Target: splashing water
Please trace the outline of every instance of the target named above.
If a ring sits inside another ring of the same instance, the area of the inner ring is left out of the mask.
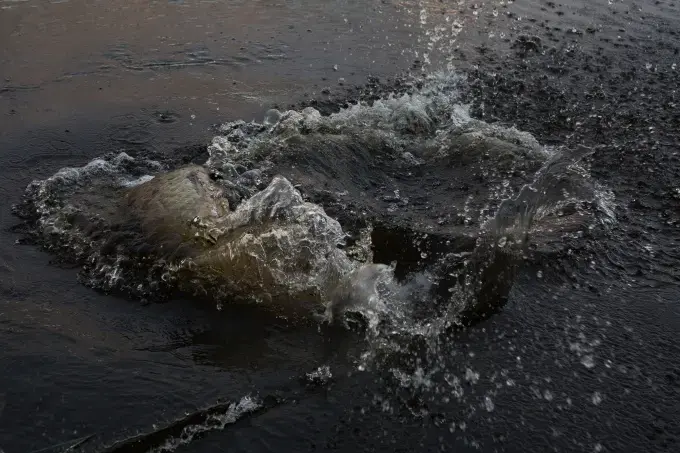
[[[382,351],[399,349],[399,337],[416,336],[435,343],[438,332],[487,317],[501,306],[512,285],[514,275],[531,241],[546,254],[560,250],[561,237],[591,229],[610,218],[611,199],[593,182],[582,163],[592,149],[560,150],[544,148],[528,133],[472,119],[459,97],[466,79],[454,73],[439,73],[413,83],[406,93],[389,94],[371,104],[357,103],[325,117],[315,109],[268,111],[262,123],[237,121],[225,124],[209,146],[206,164],[172,169],[164,164],[124,154],[100,158],[80,168],[64,169],[44,181],[33,181],[15,212],[28,221],[31,237],[53,252],[72,257],[83,266],[82,278],[87,284],[107,290],[121,290],[135,297],[154,298],[178,290],[216,301],[245,300],[288,311],[325,313],[326,321],[340,320],[345,312],[359,312],[367,319],[373,348],[364,356],[365,365]]]
[[[221,412],[212,413],[208,414],[205,421],[199,424],[191,424],[183,428],[179,436],[166,439],[162,444],[149,450],[149,453],[167,453],[175,451],[181,446],[189,444],[195,437],[207,432],[217,430],[222,430],[245,416],[262,408],[262,403],[250,396],[245,396],[237,402],[230,404],[227,409]]]
[[[79,168],[64,168],[48,179],[32,182],[14,212],[25,220],[26,236],[61,258],[81,265],[80,280],[93,287],[153,301],[182,292],[221,307],[234,302],[256,303],[290,319],[314,319],[360,327],[366,344],[353,363],[357,370],[374,372],[385,384],[375,398],[382,411],[407,409],[414,417],[424,417],[437,404],[454,400],[469,412],[446,421],[450,429],[466,430],[469,413],[496,411],[500,389],[515,386],[518,378],[505,369],[489,374],[472,364],[451,343],[451,334],[461,327],[484,319],[503,307],[521,265],[570,255],[569,240],[606,230],[614,221],[613,194],[591,178],[587,166],[591,148],[557,149],[542,147],[530,133],[473,119],[460,99],[466,78],[454,73],[441,73],[407,84],[404,92],[387,94],[373,103],[357,103],[328,116],[312,108],[267,112],[262,123],[238,121],[224,124],[208,147],[205,164],[178,167],[141,156],[107,155]],[[170,451],[206,430],[220,428],[259,406],[250,399],[171,440],[157,451]],[[324,365],[306,376],[306,386],[326,385],[337,374]],[[599,366],[589,349],[577,355],[586,371]],[[539,399],[550,402],[560,399],[551,389],[534,386]],[[479,398],[466,387],[491,381],[493,388]],[[451,362],[460,361],[462,369],[454,373]]]

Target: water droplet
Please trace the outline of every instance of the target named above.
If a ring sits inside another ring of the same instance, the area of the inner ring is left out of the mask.
[[[598,405],[602,402],[603,398],[600,392],[597,392],[593,393],[591,400],[594,405]]]
[[[581,362],[586,368],[590,369],[594,368],[595,364],[595,363],[594,359],[592,355],[585,355],[581,358]]]
[[[479,373],[475,372],[471,369],[467,367],[465,375],[465,380],[474,384],[475,382],[476,384],[479,379]]]
[[[495,406],[492,400],[489,396],[485,396],[484,403],[485,408],[488,412],[492,412],[494,410]]]
[[[278,123],[281,118],[281,112],[275,109],[271,109],[266,112],[263,122],[265,126],[272,126]]]

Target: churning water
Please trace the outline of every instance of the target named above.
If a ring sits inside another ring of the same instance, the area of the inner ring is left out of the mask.
[[[568,255],[568,239],[605,235],[613,222],[614,197],[591,177],[584,161],[593,150],[583,146],[574,150],[543,147],[528,133],[473,119],[459,97],[464,80],[456,73],[443,73],[418,81],[401,93],[389,93],[374,102],[355,104],[327,116],[314,109],[269,111],[262,123],[238,121],[224,124],[208,148],[206,162],[175,167],[165,162],[123,153],[98,158],[82,167],[62,169],[49,178],[32,182],[15,212],[27,221],[27,237],[54,253],[81,266],[81,280],[89,286],[149,300],[166,298],[179,292],[211,302],[218,310],[228,303],[250,303],[283,316],[338,323],[361,320],[367,341],[355,367],[360,370],[397,360],[387,368],[404,388],[434,387],[438,392],[459,392],[460,380],[447,375],[441,341],[451,329],[485,319],[503,306],[521,265]],[[231,407],[226,415],[207,418],[208,426],[190,428],[181,441],[167,441],[160,451],[190,440],[194,433],[234,420]],[[428,185],[446,188],[436,195],[427,191]],[[490,398],[484,407],[494,409]]]
[[[370,104],[357,104],[325,117],[311,106],[301,111],[269,111],[263,123],[227,122],[208,148],[209,159],[203,164],[172,168],[162,162],[121,154],[98,158],[81,168],[64,168],[45,180],[32,182],[16,212],[29,221],[32,237],[49,249],[74,259],[83,266],[82,279],[90,285],[107,290],[118,289],[137,297],[154,298],[177,289],[221,304],[235,299],[256,302],[270,309],[315,305],[330,315],[346,309],[369,309],[387,316],[404,317],[403,309],[422,310],[428,301],[391,300],[405,293],[393,275],[400,263],[398,248],[414,247],[421,257],[400,273],[400,280],[429,281],[428,287],[444,296],[449,324],[462,315],[480,317],[507,296],[515,266],[526,257],[530,243],[555,253],[562,236],[592,234],[613,221],[611,199],[579,162],[593,150],[582,146],[576,150],[542,148],[530,134],[473,120],[458,98],[460,77],[454,73],[431,77],[406,94],[391,94]],[[455,177],[458,184],[476,185],[468,196],[454,190],[423,204],[423,184],[450,184]],[[374,262],[374,256],[388,253],[371,240],[399,229],[404,244],[390,244],[395,259],[385,263]],[[339,204],[355,213],[353,220],[328,216]],[[349,237],[369,235],[346,250]],[[429,234],[445,242],[427,246]],[[376,224],[388,232],[375,232]],[[310,202],[324,196],[326,202]]]

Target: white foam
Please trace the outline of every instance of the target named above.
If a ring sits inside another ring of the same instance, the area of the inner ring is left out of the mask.
[[[190,425],[185,427],[179,436],[168,439],[161,445],[150,450],[149,453],[166,453],[175,451],[180,447],[188,444],[198,435],[206,432],[225,429],[229,425],[234,423],[248,414],[256,411],[262,407],[262,403],[250,396],[244,396],[239,402],[230,404],[226,411],[209,415],[204,423],[196,425]]]
[[[121,182],[121,186],[126,187],[134,187],[145,183],[152,180],[155,177],[152,175],[145,175],[133,180],[129,180],[123,179]]]

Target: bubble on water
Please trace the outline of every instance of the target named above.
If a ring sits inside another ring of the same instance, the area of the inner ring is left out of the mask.
[[[265,114],[263,125],[269,127],[273,126],[278,123],[281,119],[282,114],[279,110],[275,109],[269,109]]]

